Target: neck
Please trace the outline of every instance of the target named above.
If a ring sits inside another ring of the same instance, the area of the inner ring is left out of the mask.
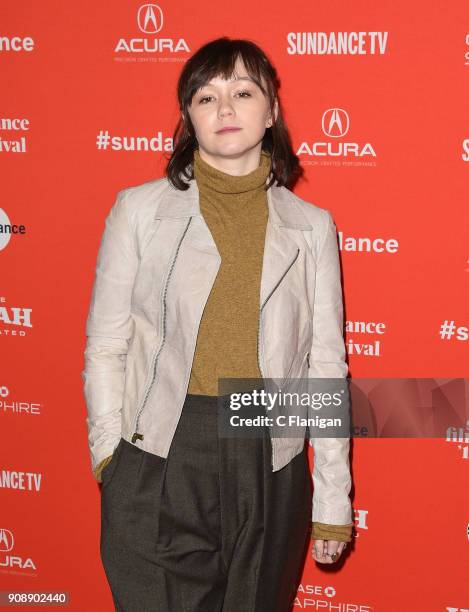
[[[211,166],[222,172],[235,176],[242,176],[247,174],[259,167],[261,160],[261,149],[260,145],[241,156],[223,157],[209,154],[199,146],[198,148],[199,154],[201,159]]]
[[[194,177],[197,182],[199,187],[226,194],[236,194],[265,189],[268,178],[270,174],[271,164],[271,155],[266,151],[262,151],[260,157],[259,163],[257,167],[246,174],[240,175],[233,175],[225,172],[211,165],[204,160],[200,154],[199,148],[194,151]]]

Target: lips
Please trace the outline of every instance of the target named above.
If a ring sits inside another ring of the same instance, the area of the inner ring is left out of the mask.
[[[228,132],[238,131],[242,128],[232,127],[225,127],[227,128],[222,128],[222,129],[217,131],[216,133],[218,134]]]

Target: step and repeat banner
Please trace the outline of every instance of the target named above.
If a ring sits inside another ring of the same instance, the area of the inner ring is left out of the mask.
[[[0,605],[7,603],[7,592],[55,593],[43,602],[78,611],[114,609],[99,554],[101,492],[91,473],[82,378],[85,325],[103,223],[120,189],[163,176],[178,115],[175,86],[184,62],[200,45],[220,36],[251,39],[264,49],[280,73],[281,99],[295,149],[306,173],[294,190],[300,197],[330,211],[337,226],[343,273],[346,345],[351,376],[369,400],[376,392],[374,423],[379,421],[381,406],[408,419],[408,406],[395,385],[386,388],[386,379],[434,379],[441,409],[454,416],[446,435],[395,435],[367,435],[367,428],[359,428],[351,443],[354,538],[340,563],[319,565],[308,555],[293,609],[344,612],[393,611],[462,612],[469,609],[469,419],[467,415],[469,363],[469,238],[469,7],[466,1],[337,1],[239,2],[214,7],[208,0],[147,3],[128,1],[3,0],[0,4],[0,153],[1,175],[0,214],[0,432]],[[30,606],[18,596],[16,605]],[[309,448],[311,470],[315,457]]]

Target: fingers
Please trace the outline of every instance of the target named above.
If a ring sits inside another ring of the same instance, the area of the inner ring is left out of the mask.
[[[347,543],[331,540],[315,540],[312,549],[312,556],[317,562],[329,564],[334,563],[338,560],[346,547]]]
[[[312,553],[313,558],[318,562],[326,563],[327,561],[324,555],[325,540],[316,539],[313,544]]]
[[[347,545],[347,542],[340,542],[339,544],[339,548],[338,552],[340,553],[344,552]]]

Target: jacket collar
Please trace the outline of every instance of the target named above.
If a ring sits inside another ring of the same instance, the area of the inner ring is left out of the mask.
[[[267,191],[267,199],[269,211],[269,222],[280,227],[311,231],[312,227],[292,193],[286,188],[274,184]],[[201,216],[199,201],[199,193],[197,182],[193,179],[188,182],[189,187],[187,191],[177,190],[168,180],[168,188],[161,196],[155,218],[179,218],[195,216]]]

